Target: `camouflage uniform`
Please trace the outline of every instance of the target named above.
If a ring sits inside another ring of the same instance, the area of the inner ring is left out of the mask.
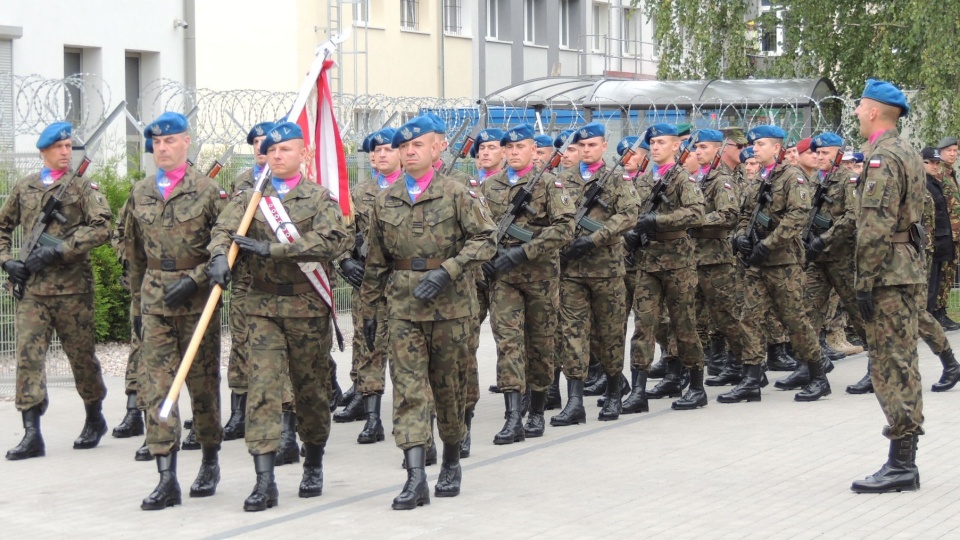
[[[93,273],[88,254],[90,250],[107,242],[110,236],[111,210],[96,185],[80,177],[70,184],[63,196],[61,212],[67,221],[63,225],[53,219],[44,232],[62,240],[63,258],[30,276],[25,287],[23,299],[17,302],[15,318],[17,367],[16,378],[16,409],[24,411],[38,407],[41,415],[45,412],[49,402],[46,386],[45,359],[55,329],[70,363],[78,393],[87,406],[101,402],[106,394],[99,361],[95,356],[94,301]],[[0,212],[0,264],[13,259],[12,244],[14,230],[22,224],[25,235],[29,234],[46,202],[73,173],[69,172],[49,186],[44,186],[39,173],[29,175],[16,182]]]
[[[919,336],[935,354],[939,355],[951,347],[943,328],[928,309],[918,309],[918,332]],[[929,277],[932,265],[937,263],[933,262],[935,227],[935,205],[928,187],[924,194],[924,207],[921,222],[924,228],[927,241],[925,245],[925,258],[926,264],[925,275]],[[928,307],[929,305],[928,286],[933,284],[925,281],[922,296]]]
[[[466,369],[467,375],[465,392],[466,398],[466,409],[472,412],[479,400],[479,378],[477,352],[479,348],[480,336],[480,329],[488,314],[490,305],[489,289],[481,270],[479,268],[474,270],[475,277],[474,281],[477,290],[478,308],[472,327],[472,332],[470,336],[470,347],[472,354],[468,357]],[[479,182],[477,177],[472,177],[458,170],[454,170],[449,177],[470,189],[478,193],[483,182]]]
[[[246,314],[242,308],[250,283],[251,279],[248,261],[246,257],[238,257],[231,270],[229,323],[231,334],[231,346],[227,372],[229,388],[238,395],[246,394],[248,385],[248,351],[246,347],[246,337],[247,325]],[[253,169],[249,169],[236,177],[231,183],[230,193],[235,197],[240,191],[251,190],[255,181]]]
[[[207,268],[210,231],[228,195],[211,180],[188,167],[183,178],[166,200],[160,195],[154,174],[136,183],[132,189],[125,228],[125,251],[128,257],[131,290],[140,292],[138,304],[131,308],[142,313],[143,323],[140,390],[146,409],[147,443],[153,456],[163,456],[180,446],[180,422],[178,406],[174,406],[167,421],[159,420],[159,408],[171,386],[182,357],[197,327],[198,320],[209,295]],[[186,380],[190,395],[197,440],[204,446],[218,446],[222,438],[220,415],[220,324],[209,324]],[[182,306],[168,308],[163,301],[165,288],[186,275],[197,284],[197,291]],[[211,320],[219,322],[219,309]]]
[[[246,406],[245,440],[252,456],[277,452],[280,446],[281,418],[284,385],[288,379],[292,385],[297,418],[297,430],[302,442],[324,446],[329,436],[330,422],[329,395],[331,386],[328,355],[331,348],[331,311],[310,284],[297,263],[328,261],[348,248],[354,239],[353,226],[345,224],[339,206],[326,188],[304,179],[283,198],[283,206],[302,237],[288,245],[280,243],[262,212],[258,209],[246,237],[270,244],[270,258],[247,255],[251,282],[242,306],[247,318],[247,344],[249,352],[249,383]],[[211,256],[228,253],[234,234],[253,195],[248,191],[233,198],[217,221],[210,243]],[[263,188],[263,197],[278,197],[272,182]]]
[[[394,389],[393,431],[397,446],[404,450],[427,445],[431,438],[429,395],[433,394],[440,437],[446,444],[460,444],[466,433],[464,422],[466,365],[471,353],[469,341],[477,308],[474,267],[494,255],[493,224],[477,193],[471,193],[456,181],[437,175],[412,204],[403,177],[381,192],[375,201],[368,231],[369,250],[361,294],[364,320],[374,318],[382,302],[386,300],[390,373]],[[434,300],[426,304],[413,297],[412,292],[424,275],[422,271],[395,268],[412,266],[415,258],[429,268],[442,266],[450,275],[451,281]]]
[[[525,392],[528,385],[534,391],[543,392],[552,384],[554,377],[553,353],[559,306],[559,249],[572,239],[574,206],[561,181],[549,173],[543,173],[533,191],[529,204],[536,212],[535,216],[523,211],[512,223],[533,233],[533,239],[526,244],[506,234],[499,248],[521,246],[529,259],[506,274],[498,274],[490,284],[491,320],[498,353],[497,370],[497,386],[504,392]],[[532,169],[511,185],[506,170],[486,179],[481,188],[496,222],[509,212],[513,199],[538,173]]]
[[[140,375],[140,360],[142,345],[140,336],[135,330],[134,318],[140,317],[139,311],[134,312],[133,308],[140,305],[139,291],[130,291],[128,271],[129,263],[125,251],[125,223],[129,217],[128,215],[130,203],[129,197],[121,209],[119,218],[111,239],[111,244],[118,256],[120,263],[124,270],[125,287],[130,292],[132,299],[129,314],[131,327],[130,346],[125,373],[125,395],[138,394],[138,401],[138,408],[142,409],[142,396],[138,392],[138,382]]]
[[[917,317],[923,301],[924,265],[923,256],[909,242],[909,229],[921,220],[925,187],[924,173],[919,155],[900,136],[895,128],[882,133],[865,151],[865,167],[857,183],[858,194],[856,248],[857,279],[855,287],[858,292],[871,292],[875,310],[874,320],[865,322],[870,351],[871,380],[888,424],[883,430],[883,435],[892,440],[923,434],[922,394],[918,366],[917,337]]]
[[[950,294],[955,284],[958,268],[958,253],[960,253],[960,188],[957,183],[956,176],[953,170],[949,170],[942,180],[943,190],[946,196],[951,228],[954,244],[954,255],[943,266],[937,304],[938,310],[947,308]]]

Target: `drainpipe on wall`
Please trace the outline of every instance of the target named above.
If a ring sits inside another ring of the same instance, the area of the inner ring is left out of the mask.
[[[188,89],[195,90],[197,86],[196,70],[196,29],[195,0],[183,0],[183,18],[188,27],[184,29],[184,84]],[[193,92],[186,92],[186,98],[185,111],[189,110],[196,104],[192,101],[194,96]]]
[[[444,3],[442,0],[437,2],[439,14],[439,41],[438,46],[439,50],[438,75],[438,89],[440,98],[445,98],[445,43],[444,20]]]

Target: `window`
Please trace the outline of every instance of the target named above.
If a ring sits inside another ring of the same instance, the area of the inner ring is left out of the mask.
[[[536,5],[534,0],[524,0],[524,41],[527,43],[534,43],[536,40]]]
[[[487,14],[486,12],[487,28],[486,37],[494,39],[499,39],[500,35],[499,30],[499,0],[487,0]]]
[[[560,0],[560,6],[559,23],[560,27],[559,36],[559,46],[565,48],[570,48],[570,22],[571,0]]]
[[[761,5],[758,29],[759,47],[761,54],[770,55],[778,55],[782,54],[782,43],[784,38],[782,21],[784,16],[784,10],[776,10],[768,3]]]
[[[141,58],[139,53],[127,52],[125,58],[124,70],[125,80],[125,97],[127,110],[136,117],[141,95]],[[130,122],[124,122],[126,129],[126,142],[127,168],[132,171],[140,169],[140,130]]]
[[[462,4],[461,0],[444,0],[443,8],[444,22],[444,32],[450,34],[459,35],[463,34]]]
[[[641,51],[642,27],[642,14],[638,9],[622,9],[621,27],[622,49],[622,54],[629,56],[638,56]]]
[[[368,25],[370,22],[370,9],[369,0],[356,0],[353,6],[354,23],[359,26]]]
[[[82,59],[83,55],[81,49],[64,48],[64,71],[63,76],[65,80],[64,89],[64,120],[78,126],[79,122],[82,117],[82,109],[83,97],[82,88],[83,84],[82,77],[83,72]]]
[[[401,0],[401,28],[407,30],[419,30],[419,0]]]
[[[594,3],[593,6],[593,52],[603,52],[605,43],[604,39],[608,34],[608,27],[607,18],[609,7],[607,4]]]

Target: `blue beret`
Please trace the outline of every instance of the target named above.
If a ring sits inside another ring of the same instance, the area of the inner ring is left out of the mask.
[[[433,126],[433,132],[440,134],[445,134],[447,127],[446,122],[438,115],[434,113],[430,112],[423,115],[426,117],[432,122]]]
[[[254,145],[254,139],[258,137],[265,136],[269,131],[275,127],[276,123],[267,121],[256,124],[249,132],[246,139],[247,144]]]
[[[145,141],[145,152],[148,153],[153,153],[153,147],[152,138],[146,138]]]
[[[358,152],[367,153],[372,151],[370,144],[374,133],[369,134],[363,139]]]
[[[675,125],[666,123],[657,123],[648,127],[644,135],[644,142],[649,144],[651,138],[663,136],[678,136],[678,130]]]
[[[635,136],[628,136],[621,140],[618,144],[616,149],[619,156],[623,156],[627,151],[629,149],[635,144],[639,137]]]
[[[292,122],[283,122],[277,124],[267,133],[266,137],[261,144],[260,151],[261,154],[266,154],[271,145],[290,140],[303,139],[302,130],[298,125]]]
[[[690,138],[687,139],[682,141],[679,148],[681,152],[689,150],[690,152],[694,152],[693,145],[694,144]]]
[[[397,148],[402,144],[427,134],[435,132],[435,124],[428,116],[420,116],[412,119],[400,127],[395,134],[391,142],[392,146]]]
[[[645,140],[641,140],[640,144],[638,148],[641,149],[645,150],[649,152],[650,150],[649,142]]]
[[[188,119],[182,114],[168,111],[163,113],[153,122],[145,127],[144,132],[144,137],[148,139],[154,136],[164,136],[182,133],[187,131],[189,127]]]
[[[476,158],[478,155],[480,145],[485,143],[496,142],[499,144],[504,132],[495,128],[487,128],[489,129],[481,130],[478,134],[475,143],[470,150],[470,156]]]
[[[900,108],[900,117],[906,116],[911,111],[904,94],[901,90],[889,82],[872,79],[868,79],[861,97],[874,100],[884,104]]]
[[[756,140],[766,138],[785,139],[787,135],[785,131],[776,125],[761,125],[755,127],[748,131],[747,138],[749,143],[753,144]]]
[[[46,127],[41,133],[37,141],[36,146],[39,150],[43,150],[60,141],[72,139],[72,125],[66,122],[55,122]]]
[[[533,126],[529,124],[520,124],[507,130],[502,136],[500,140],[501,146],[511,142],[517,142],[523,140],[530,139],[532,140],[535,134]]]
[[[563,130],[553,141],[553,146],[558,149],[562,148],[564,144],[574,133],[574,129]]]
[[[368,147],[370,152],[374,151],[378,146],[385,145],[391,145],[397,130],[389,127],[383,129],[368,136]]]
[[[834,132],[824,132],[812,138],[810,145],[810,150],[816,150],[819,148],[834,147],[838,147],[842,146],[843,142],[842,138]]]
[[[535,135],[534,139],[537,148],[549,148],[553,146],[553,138],[548,135],[540,134],[542,135]]]
[[[755,157],[754,151],[752,147],[747,147],[740,151],[739,157],[740,163],[746,163],[746,161],[750,159]]]
[[[690,140],[692,140],[694,145],[705,142],[713,142],[722,143],[724,138],[723,132],[711,129],[702,129],[693,133]]]
[[[574,133],[572,143],[577,143],[583,140],[598,137],[605,137],[605,129],[604,125],[597,122],[591,122],[577,129]]]

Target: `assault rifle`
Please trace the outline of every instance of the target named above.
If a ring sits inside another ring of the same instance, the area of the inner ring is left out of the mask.
[[[457,160],[466,156],[473,144],[477,136],[482,129],[484,117],[482,115],[478,120],[473,132],[467,138],[461,146],[459,151],[455,153],[450,152],[453,156],[449,163],[445,163],[439,173],[446,175],[451,173]],[[450,140],[451,144],[456,142],[468,127],[468,121],[464,120],[454,135]]]
[[[770,217],[763,212],[764,208],[773,200],[771,192],[772,188],[772,184],[768,178],[762,178],[761,183],[758,189],[757,199],[747,226],[747,235],[752,247],[762,240],[759,235],[758,226],[768,227],[770,222]],[[777,166],[781,163],[785,156],[785,150],[782,148],[776,160]],[[743,255],[741,253],[738,257],[739,262],[746,267],[750,267]]]
[[[605,184],[616,174],[618,169],[623,167],[632,159],[643,138],[639,138],[607,172],[600,180],[591,183],[579,200],[574,219],[576,226],[575,238],[579,236],[581,232],[585,230],[593,233],[601,228],[603,224],[589,218],[587,214],[596,204],[604,208],[609,207],[601,197],[605,188]]]
[[[812,205],[805,225],[801,234],[801,238],[804,245],[809,245],[813,240],[816,235],[814,229],[824,231],[830,228],[833,224],[833,220],[820,214],[820,210],[825,202],[833,204],[833,199],[826,195],[827,187],[827,175],[817,185],[812,201]],[[828,175],[837,171],[841,164],[843,155],[842,152],[838,151],[835,158],[833,165]]]
[[[659,205],[665,200],[664,193],[667,186],[666,179],[667,175],[664,175],[655,182],[650,195],[641,207],[639,215],[642,217],[652,212],[655,212]],[[633,246],[628,246],[631,252],[644,247],[649,244],[650,240],[649,235],[645,232],[640,234],[637,245]]]
[[[720,165],[722,156],[726,148],[730,141],[726,137],[723,143],[711,163],[708,169],[703,173],[703,178],[706,178],[713,170],[717,169]]]

